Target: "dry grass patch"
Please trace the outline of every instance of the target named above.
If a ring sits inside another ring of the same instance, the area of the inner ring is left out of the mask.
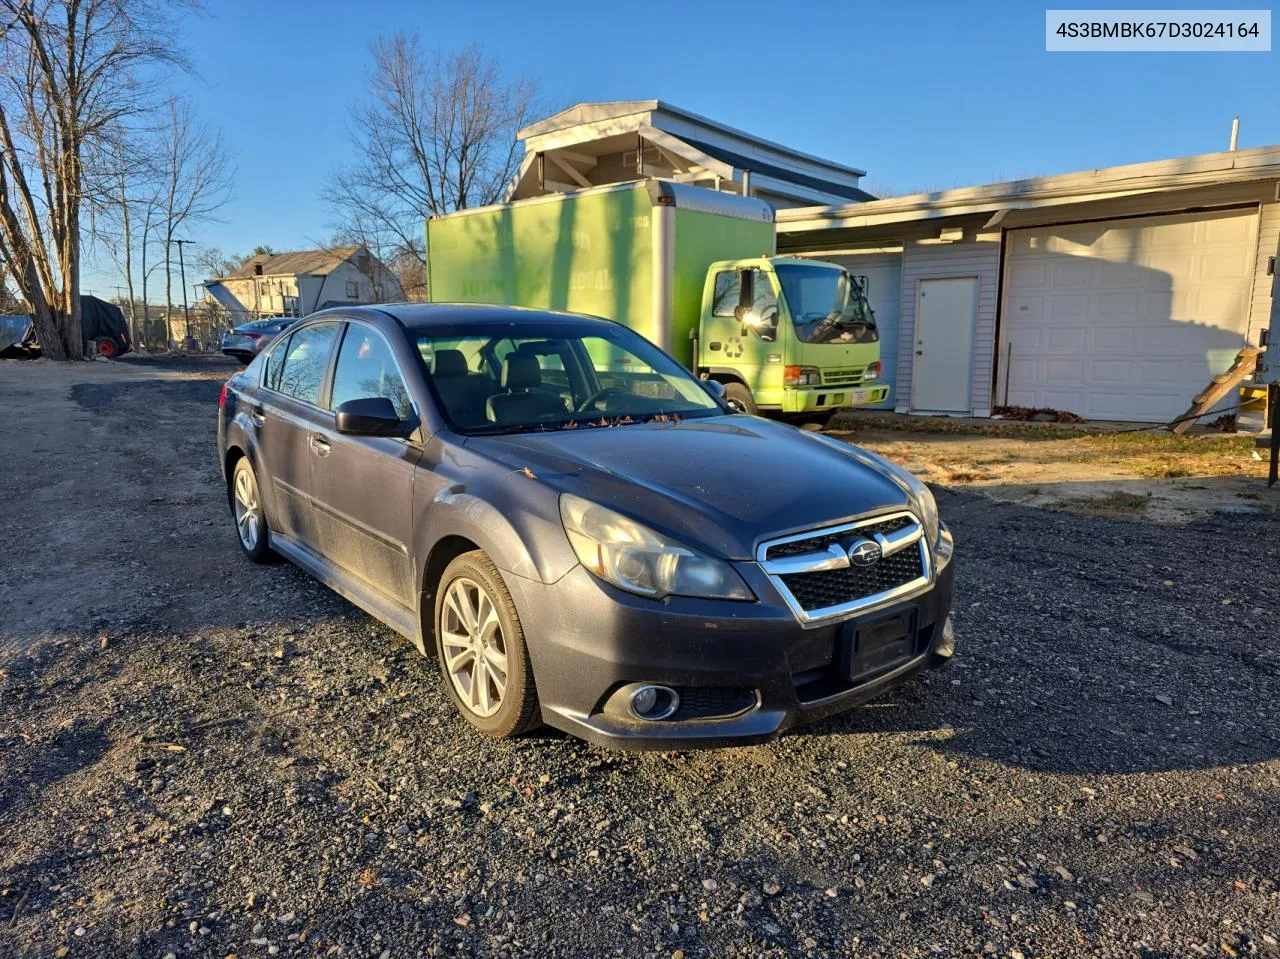
[[[1140,494],[1117,490],[1102,496],[1094,497],[1078,497],[1061,500],[1051,507],[1058,510],[1089,515],[1108,516],[1135,516],[1145,513],[1151,499],[1151,494]]]

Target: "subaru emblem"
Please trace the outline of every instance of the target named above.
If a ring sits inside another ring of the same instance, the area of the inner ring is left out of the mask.
[[[882,550],[878,543],[872,540],[864,538],[858,538],[847,547],[847,555],[851,565],[860,568],[870,567],[880,560],[882,556]]]

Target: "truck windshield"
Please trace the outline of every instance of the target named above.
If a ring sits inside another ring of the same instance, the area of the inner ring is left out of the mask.
[[[455,430],[467,434],[507,433],[614,426],[717,415],[727,412],[682,366],[641,337],[623,327],[597,322],[578,324],[557,320],[542,324],[532,319],[520,323],[432,330],[431,336],[417,336],[416,345],[441,409]]]
[[[816,343],[855,344],[875,342],[879,339],[872,312],[861,289],[847,271],[822,265],[778,264],[775,269],[799,339],[803,342]]]

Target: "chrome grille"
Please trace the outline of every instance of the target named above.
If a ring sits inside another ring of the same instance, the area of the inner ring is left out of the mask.
[[[861,384],[865,371],[864,367],[843,369],[827,370],[822,371],[822,385],[839,386],[855,386]]]
[[[768,547],[765,553],[766,560],[802,555],[825,550],[831,545],[851,535],[849,529],[841,528],[842,531],[808,535],[804,538],[785,541]],[[857,535],[869,536],[875,532],[886,534],[899,531],[915,524],[914,518],[908,514],[898,514],[890,519],[881,521],[870,521],[865,525],[857,527]]]
[[[797,618],[805,625],[855,613],[906,597],[930,584],[930,557],[921,522],[910,512],[904,511],[768,541],[759,546],[756,557]],[[872,539],[881,547],[881,558],[868,567],[851,565],[846,551],[850,543],[859,538]]]

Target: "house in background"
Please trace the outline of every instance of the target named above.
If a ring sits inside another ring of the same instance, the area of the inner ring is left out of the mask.
[[[230,313],[233,325],[261,317],[278,316],[302,316],[334,306],[398,301],[403,299],[403,291],[398,278],[363,246],[350,246],[331,249],[264,254],[253,256],[230,275],[207,280],[204,285],[210,297]]]
[[[874,199],[858,185],[864,171],[783,146],[657,100],[581,103],[518,131],[526,153],[506,196],[509,201],[646,178],[661,178],[762,198],[776,208],[847,203]]]
[[[1001,405],[1060,409],[1093,419],[1167,422],[1183,413],[1212,377],[1226,370],[1242,346],[1256,345],[1271,311],[1271,278],[1280,230],[1280,146],[1267,146],[821,208],[789,209],[777,212],[778,253],[819,257],[871,278],[869,298],[882,330],[882,357],[895,411],[986,416]]]

